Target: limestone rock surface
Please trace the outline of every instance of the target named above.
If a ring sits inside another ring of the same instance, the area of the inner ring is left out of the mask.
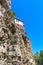
[[[24,31],[22,33],[20,29],[18,29],[16,22],[15,24],[15,20],[11,15],[11,11],[10,13],[9,8],[7,4],[6,2],[5,4],[6,0],[0,0],[0,65],[35,65],[35,61],[32,53],[32,49],[30,44],[30,40],[26,37],[26,35]]]

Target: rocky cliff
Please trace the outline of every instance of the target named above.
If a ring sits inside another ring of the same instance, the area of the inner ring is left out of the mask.
[[[18,25],[15,23],[15,19],[12,17],[10,10],[9,10],[9,7],[8,7],[7,3],[5,3],[6,2],[6,0],[0,0],[0,65],[35,65],[35,61],[33,57],[33,54],[32,54],[32,49],[31,49],[30,40],[26,36],[25,32],[24,32],[24,29],[23,30],[20,30],[20,28],[18,29]],[[4,3],[5,3],[5,4]]]

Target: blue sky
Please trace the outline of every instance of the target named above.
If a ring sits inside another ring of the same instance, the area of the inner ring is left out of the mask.
[[[27,34],[27,37],[31,39],[30,40],[32,48],[33,53],[39,52],[42,48],[43,50],[43,0],[12,0],[12,10],[16,12],[16,17],[17,17],[24,21],[25,26],[25,30]]]

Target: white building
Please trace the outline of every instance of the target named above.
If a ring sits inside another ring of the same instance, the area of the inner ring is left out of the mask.
[[[19,25],[24,26],[23,21],[17,18],[15,18],[15,23]]]

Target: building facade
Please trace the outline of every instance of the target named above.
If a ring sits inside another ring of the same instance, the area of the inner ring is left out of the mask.
[[[17,18],[15,18],[15,22],[19,28],[20,29],[22,29],[23,31],[24,27],[23,21]]]

